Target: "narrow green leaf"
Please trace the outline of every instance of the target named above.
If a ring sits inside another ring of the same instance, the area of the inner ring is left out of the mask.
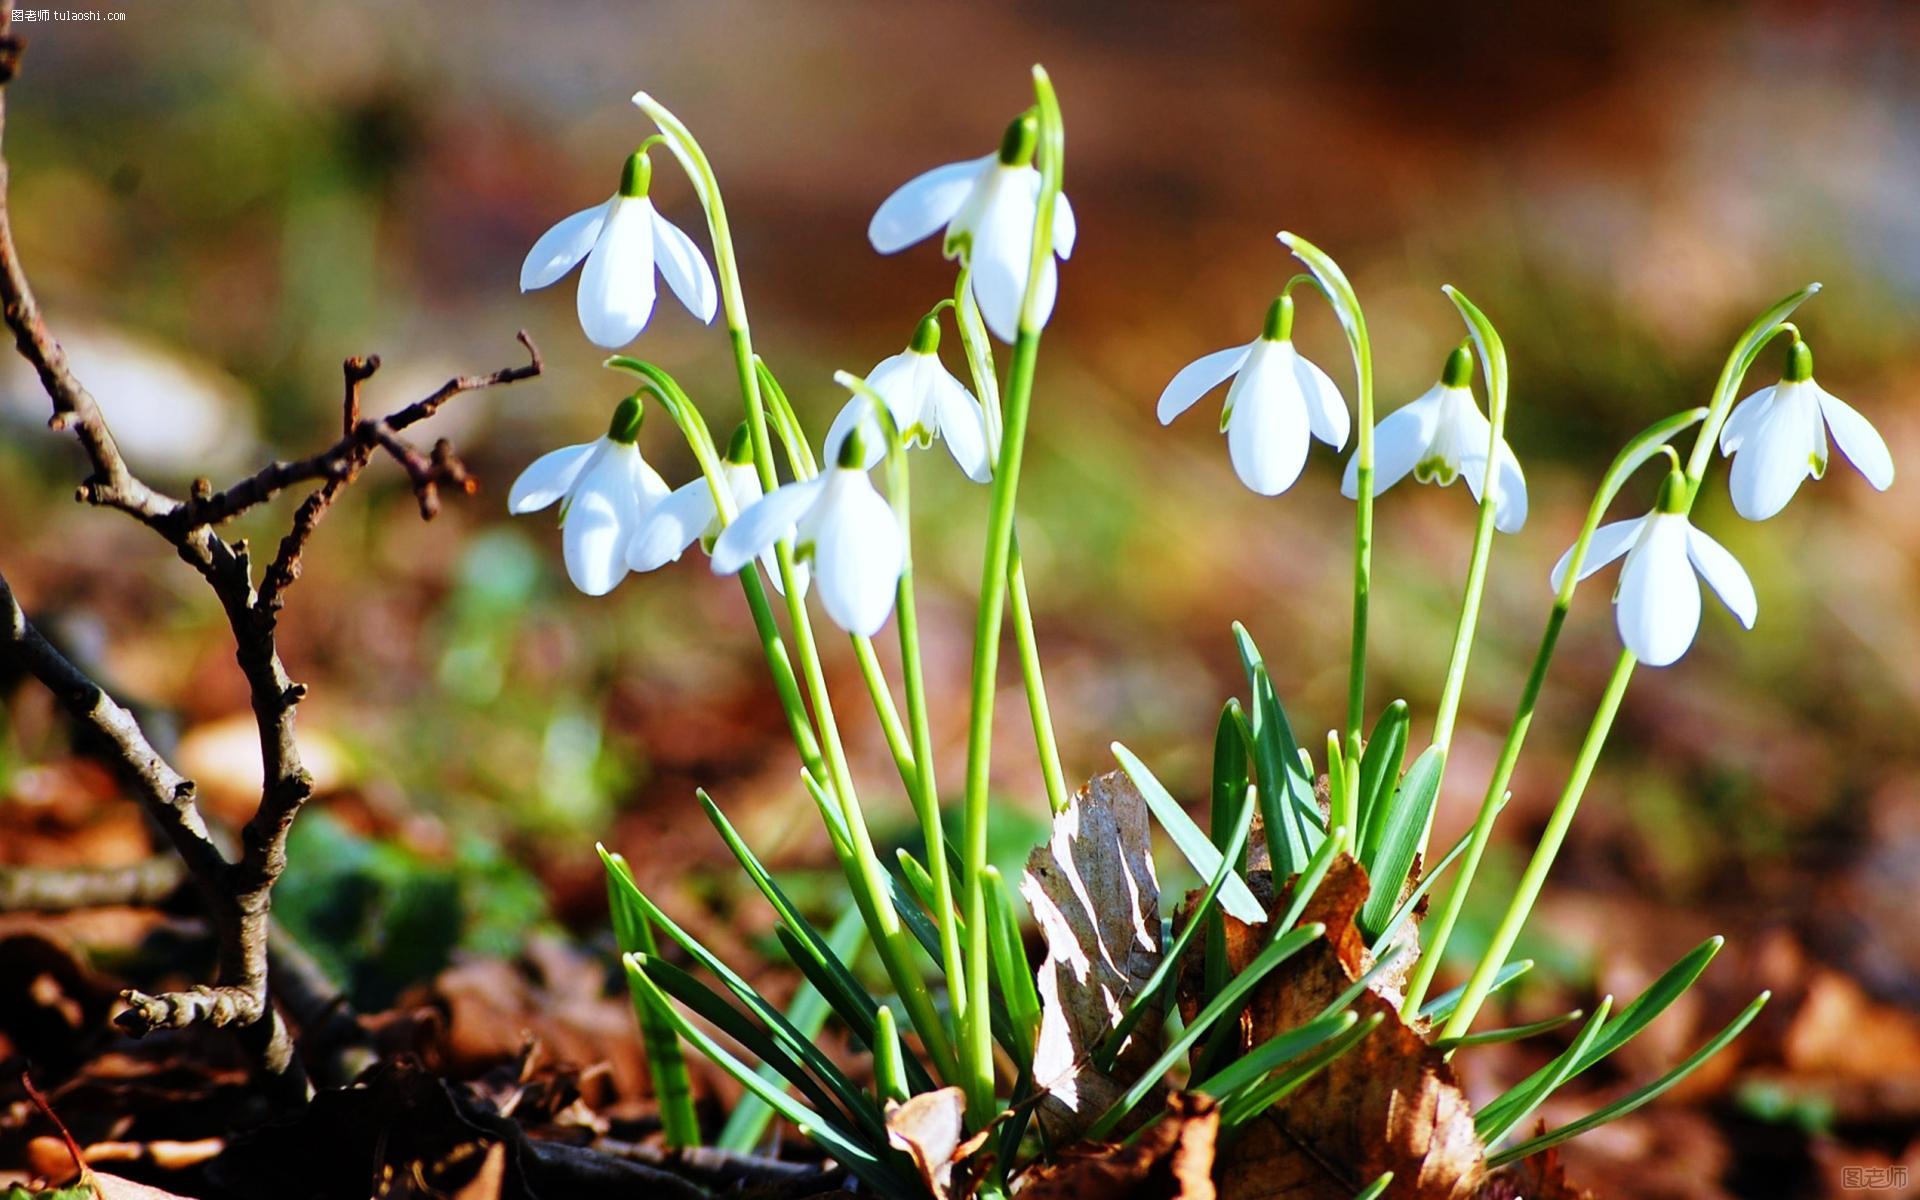
[[[1371,860],[1363,859],[1372,886],[1360,917],[1360,929],[1371,937],[1384,928],[1396,908],[1438,794],[1445,763],[1445,752],[1435,745],[1422,753],[1409,769],[1387,807],[1381,837]]]
[[[1537,1083],[1519,1096],[1507,1110],[1507,1115],[1488,1121],[1486,1110],[1476,1115],[1475,1122],[1476,1130],[1484,1145],[1492,1147],[1512,1128],[1519,1124],[1571,1076],[1578,1061],[1602,1034],[1611,1008],[1612,996],[1605,996],[1598,1005],[1595,1013],[1569,1047],[1548,1064]]]
[[[1319,819],[1311,781],[1305,774],[1299,760],[1299,748],[1258,649],[1244,627],[1236,622],[1233,630],[1252,696],[1251,735],[1265,831],[1275,879],[1295,874],[1311,852]]]
[[[895,851],[902,879],[913,896],[921,906],[929,911],[934,911],[932,880],[927,868],[905,848],[899,848]]]
[[[1464,995],[1465,986],[1463,985],[1429,1000],[1419,1011],[1420,1016],[1436,1023],[1451,1015]],[[1530,959],[1510,961],[1502,966],[1489,988],[1489,994],[1502,988],[1532,968],[1535,962]]]
[[[1089,1140],[1100,1140],[1160,1082],[1162,1078],[1213,1023],[1230,1011],[1237,1011],[1240,1000],[1272,970],[1325,933],[1325,926],[1316,923],[1290,930],[1268,945],[1203,1008],[1127,1091],[1087,1130]]]
[[[1191,1086],[1189,1090],[1221,1098],[1252,1084],[1273,1070],[1352,1028],[1358,1021],[1358,1014],[1348,1011],[1325,1015],[1269,1039],[1201,1083]]]
[[[646,994],[636,991],[632,996],[664,1138],[670,1148],[681,1149],[700,1145],[700,1129],[687,1066],[674,1027],[655,1008]],[[617,945],[621,953],[658,953],[654,937],[644,913],[633,903],[621,880],[632,882],[631,870],[623,857],[597,844],[607,877],[607,891]]]
[[[1577,1060],[1567,1078],[1574,1078],[1629,1042],[1692,986],[1724,945],[1724,938],[1717,935],[1706,940],[1676,962],[1613,1019],[1596,1042]],[[1513,1124],[1506,1111],[1546,1075],[1550,1067],[1544,1067],[1485,1106],[1481,1112],[1487,1119],[1509,1128]]]
[[[991,958],[1000,995],[1005,1005],[1014,1043],[1008,1047],[1018,1063],[1031,1063],[1042,1012],[1042,1003],[1037,990],[1034,970],[1028,958],[1010,893],[998,869],[990,865],[985,870]]]
[[[1423,869],[1419,882],[1398,907],[1369,947],[1370,952],[1377,955],[1407,921],[1434,884],[1464,851],[1473,835],[1471,830],[1461,836],[1431,868]],[[1511,795],[1507,792],[1495,809],[1496,815],[1503,810]]]
[[[897,1024],[890,1009],[883,1007],[879,1011],[876,1033],[872,1051],[876,1099],[883,1104],[888,1101],[904,1102],[911,1094],[903,1069],[904,1053],[899,1039]]]
[[[1373,862],[1384,831],[1393,792],[1401,777],[1410,726],[1410,712],[1405,700],[1395,700],[1379,719],[1365,747],[1361,762],[1356,837],[1356,855],[1364,864]]]
[[[715,1143],[718,1148],[741,1153],[751,1152],[757,1147],[774,1115],[774,1111],[750,1093],[736,1103]],[[816,1039],[833,1007],[810,978],[796,992],[787,1009],[788,1020],[802,1035]],[[842,960],[856,955],[865,939],[866,931],[858,906],[849,905],[827,935],[828,946],[835,957]],[[776,1068],[763,1064],[759,1072],[769,1084],[778,1085],[782,1078]]]
[[[1386,1170],[1370,1184],[1355,1195],[1354,1200],[1377,1200],[1384,1193],[1395,1177],[1394,1172]]]
[[[1473,1033],[1457,1037],[1438,1039],[1433,1045],[1442,1050],[1451,1050],[1459,1047],[1498,1044],[1522,1040],[1562,1027],[1580,1020],[1585,1016],[1584,1010],[1576,1009],[1527,1024]]]
[[[697,1048],[701,1053],[787,1119],[807,1129],[820,1145],[847,1169],[882,1194],[910,1193],[917,1181],[905,1178],[868,1148],[840,1133],[829,1121],[786,1094],[784,1090],[771,1085],[672,1007],[666,995],[630,955],[625,962],[630,984],[647,989],[660,1002],[678,1032]]]
[[[1202,878],[1213,878],[1223,865],[1222,852],[1198,827],[1144,763],[1122,744],[1117,741],[1111,744],[1111,750],[1175,845]],[[1267,912],[1229,862],[1220,893],[1221,906],[1226,912],[1246,924],[1262,924],[1267,919]]]
[[[1216,731],[1213,764],[1209,834],[1217,848],[1223,847],[1232,824],[1233,815],[1251,782],[1246,739],[1242,737],[1241,728],[1245,719],[1238,699],[1230,698],[1223,707]],[[1236,869],[1244,872],[1244,864],[1236,864]]]
[[[1356,1046],[1383,1023],[1387,1014],[1375,1013],[1327,1043],[1322,1048],[1293,1065],[1282,1068],[1263,1080],[1258,1081],[1223,1101],[1221,1109],[1222,1128],[1230,1128],[1240,1125],[1264,1112]]]
[[[1682,1064],[1658,1080],[1587,1116],[1495,1155],[1488,1161],[1491,1167],[1502,1166],[1558,1145],[1586,1131],[1635,1111],[1679,1083],[1741,1033],[1770,999],[1771,992],[1763,992],[1730,1024]]]

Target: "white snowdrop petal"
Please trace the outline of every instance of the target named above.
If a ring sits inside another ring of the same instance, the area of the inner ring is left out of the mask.
[[[945,441],[950,453],[968,478],[979,483],[989,482],[992,474],[982,405],[955,377],[936,364],[930,397],[940,437]]]
[[[1775,386],[1767,386],[1749,395],[1737,404],[1722,427],[1719,439],[1719,447],[1723,455],[1730,455],[1740,448],[1749,433],[1754,422],[1762,416],[1771,404],[1776,390]]]
[[[652,205],[645,198],[618,198],[613,202],[598,240],[588,257],[578,290],[577,311],[581,326],[589,340],[605,349],[620,349],[642,332],[652,313],[656,297]]]
[[[704,323],[710,323],[717,312],[718,292],[714,277],[703,254],[691,237],[655,210],[652,214],[655,258],[659,270],[671,289],[690,312]]]
[[[1262,345],[1252,356],[1235,380],[1227,401],[1232,410],[1227,432],[1231,460],[1242,482],[1258,494],[1272,496],[1286,491],[1299,477],[1307,455],[1310,433],[1305,402],[1286,363],[1274,363],[1274,352]]]
[[[1736,511],[1747,520],[1760,521],[1774,516],[1786,505],[1813,470],[1813,460],[1820,447],[1819,404],[1810,393],[1781,386],[1766,409],[1753,419],[1743,436],[1729,473],[1729,491]]]
[[[815,535],[813,560],[820,599],[829,616],[847,632],[870,637],[883,627],[893,607],[897,583],[904,564],[904,545],[894,512],[863,474],[841,472],[833,479]]]
[[[817,501],[826,476],[806,481],[791,483],[778,487],[744,510],[724,529],[713,547],[711,563],[715,574],[728,575],[737,573],[752,559],[766,552],[788,533]]]
[[[926,367],[931,363],[937,367],[937,359],[908,349],[884,359],[869,372],[864,381],[886,404],[897,429],[905,436],[915,425],[928,419],[924,411],[927,380]]]
[[[1007,343],[1015,342],[1031,264],[1034,200],[1031,190],[1003,180],[989,195],[973,228],[971,258],[974,294],[986,323],[996,337]],[[1057,288],[1057,268],[1051,255],[1043,266],[1036,294],[1036,323],[1043,328],[1051,314]]]
[[[1296,351],[1292,354],[1294,374],[1306,405],[1312,435],[1337,450],[1344,447],[1350,432],[1350,418],[1345,401],[1337,386],[1326,372]]]
[[[1063,192],[1058,195],[1054,214],[1053,251],[1062,260],[1069,259],[1077,239],[1077,221],[1067,195]]]
[[[1757,596],[1750,577],[1732,553],[1710,536],[1689,524],[1687,532],[1687,546],[1689,557],[1701,576],[1746,628],[1752,628],[1757,618]]]
[[[1456,431],[1457,444],[1462,448],[1460,470],[1477,502],[1484,496],[1487,447],[1492,435],[1490,422],[1469,399],[1458,407],[1460,425]],[[1514,533],[1524,526],[1528,510],[1524,474],[1508,443],[1502,437],[1496,452],[1497,471],[1496,476],[1500,489],[1495,501],[1495,528],[1504,533]]]
[[[1895,468],[1887,444],[1875,428],[1857,410],[1820,388],[1818,395],[1821,412],[1836,444],[1874,488],[1884,491],[1893,483]]]
[[[697,477],[651,507],[634,531],[628,549],[627,558],[630,569],[637,572],[651,571],[678,559],[714,519],[715,513],[711,489],[704,477]]]
[[[1529,504],[1525,477],[1519,461],[1504,438],[1499,445],[1497,461],[1497,477],[1500,490],[1495,505],[1495,527],[1500,533],[1514,534],[1524,527],[1529,511]]]
[[[1444,397],[1441,388],[1434,387],[1417,399],[1394,411],[1379,423],[1374,433],[1374,492],[1377,496],[1404,478],[1426,453],[1433,440]],[[1349,500],[1358,498],[1358,458],[1349,457],[1342,485],[1342,492]]]
[[[1584,580],[1631,549],[1648,517],[1641,517],[1599,526],[1590,539],[1578,578]],[[1550,572],[1550,587],[1556,593],[1561,589],[1574,550],[1570,546]]]
[[[882,203],[871,219],[868,232],[870,242],[879,253],[891,254],[923,240],[952,220],[981,174],[993,161],[993,155],[983,158],[936,167],[903,184]]]
[[[601,231],[608,204],[602,203],[570,215],[553,226],[536,241],[523,262],[520,272],[519,287],[522,292],[546,287],[560,279],[590,252]]]
[[[598,458],[571,493],[562,526],[563,555],[569,578],[577,589],[588,595],[601,596],[612,590],[627,573],[626,550],[634,518],[635,500],[631,490],[633,479],[618,457],[631,449],[622,447]]]
[[[825,462],[828,467],[837,466],[843,442],[857,424],[861,429],[863,454],[862,469],[870,469],[884,457],[887,443],[885,433],[872,410],[871,402],[863,395],[856,394],[846,402],[830,426],[823,445]]]
[[[1689,556],[1688,522],[1678,514],[1655,514],[1624,566],[1616,599],[1617,625],[1624,644],[1640,662],[1653,667],[1669,665],[1683,655],[1696,636],[1701,610],[1700,590]]]
[[[509,511],[514,514],[526,514],[546,508],[567,493],[588,463],[593,453],[603,443],[596,441],[562,448],[543,454],[524,469],[511,486],[508,501]]]
[[[1190,363],[1179,371],[1165,387],[1157,402],[1156,415],[1162,424],[1168,424],[1195,404],[1207,393],[1238,371],[1252,350],[1252,344],[1212,352]]]

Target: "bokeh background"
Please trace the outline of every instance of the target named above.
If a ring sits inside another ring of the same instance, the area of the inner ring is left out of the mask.
[[[895,353],[951,274],[931,245],[882,260],[863,236],[872,207],[912,173],[987,150],[1044,61],[1062,94],[1080,238],[1043,351],[1020,526],[1068,771],[1104,771],[1120,738],[1197,800],[1220,701],[1241,688],[1229,622],[1255,632],[1305,743],[1339,719],[1344,701],[1351,514],[1324,446],[1291,494],[1265,501],[1236,484],[1208,404],[1167,430],[1151,414],[1165,379],[1198,354],[1248,339],[1292,266],[1272,235],[1293,228],[1336,254],[1355,281],[1376,339],[1382,413],[1425,390],[1460,330],[1439,285],[1459,285],[1500,325],[1513,359],[1511,434],[1535,499],[1525,532],[1499,541],[1438,838],[1467,823],[1547,612],[1546,578],[1618,444],[1657,417],[1704,401],[1732,337],[1768,302],[1814,278],[1827,287],[1802,313],[1822,381],[1879,425],[1904,476],[1883,497],[1842,461],[1763,527],[1732,514],[1716,467],[1699,520],[1752,570],[1762,602],[1751,634],[1709,600],[1699,643],[1677,667],[1639,673],[1530,940],[1543,965],[1532,1003],[1638,986],[1708,932],[1735,941],[1697,1005],[1701,1029],[1765,985],[1797,995],[1681,1107],[1584,1142],[1571,1161],[1608,1194],[1822,1194],[1846,1164],[1908,1160],[1920,1110],[1920,933],[1910,899],[1920,885],[1920,510],[1910,496],[1920,423],[1920,10],[1905,4],[1604,3],[1554,6],[754,3],[494,5],[127,0],[124,24],[18,26],[32,44],[6,122],[16,232],[45,308],[140,470],[172,487],[312,450],[335,436],[343,356],[381,355],[367,404],[397,408],[451,375],[515,363],[514,330],[528,328],[549,364],[538,381],[458,399],[428,429],[457,443],[483,487],[424,526],[398,473],[378,463],[325,525],[283,623],[289,670],[314,690],[300,717],[326,797],[303,823],[280,909],[374,1007],[463,954],[512,954],[535,927],[591,940],[605,923],[595,838],[627,852],[647,887],[750,957],[769,943],[691,797],[705,785],[766,854],[804,873],[827,862],[736,588],[693,559],[591,600],[566,586],[551,518],[508,519],[506,485],[537,452],[597,436],[622,388],[575,326],[571,281],[521,296],[518,260],[551,222],[606,195],[646,123],[626,98],[642,86],[675,108],[716,159],[736,235],[757,344],[820,431],[840,399],[830,375]],[[221,618],[202,587],[144,530],[71,502],[78,452],[44,428],[44,398],[17,362],[4,373],[0,563],[26,603],[160,723],[218,810],[248,812],[251,725]],[[1380,501],[1370,708],[1402,696],[1431,720],[1471,533],[1466,493],[1402,486]],[[942,777],[960,779],[970,619],[986,498],[937,454],[921,460],[917,548]],[[1601,582],[1576,605],[1481,893],[1456,948],[1471,953],[1555,796],[1617,645]],[[13,860],[144,853],[137,824],[93,813],[69,829],[45,763],[65,752],[43,696],[14,686],[0,743]],[[675,371],[722,432],[738,418],[725,339],[666,300],[635,351]],[[1007,676],[997,740],[1001,852],[1018,862],[1045,812],[1016,676]],[[875,819],[904,831],[905,809],[847,653],[830,663]],[[1347,381],[1338,329],[1317,309],[1300,318],[1301,345]],[[699,225],[686,182],[662,159],[653,193],[670,218]],[[674,483],[693,468],[657,417],[641,445]],[[1632,1059],[1644,1079],[1686,1051],[1691,1025]],[[1621,516],[1652,498],[1652,472],[1622,496]],[[280,511],[249,518],[255,538],[277,538]]]

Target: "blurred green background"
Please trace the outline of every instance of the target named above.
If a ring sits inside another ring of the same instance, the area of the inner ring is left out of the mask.
[[[647,124],[626,97],[645,87],[687,120],[717,162],[735,231],[757,343],[819,432],[841,398],[829,376],[896,352],[951,274],[931,245],[882,260],[863,236],[874,205],[918,170],[986,151],[1044,61],[1063,97],[1080,239],[1043,352],[1020,526],[1069,773],[1105,771],[1117,737],[1198,800],[1220,699],[1240,687],[1229,622],[1259,637],[1304,742],[1314,745],[1344,709],[1351,511],[1324,446],[1291,494],[1263,501],[1235,482],[1208,403],[1167,431],[1151,415],[1160,386],[1198,354],[1249,339],[1291,266],[1272,234],[1293,228],[1337,255],[1355,281],[1375,333],[1382,414],[1427,388],[1460,329],[1439,285],[1459,285],[1499,324],[1513,357],[1512,443],[1529,471],[1534,515],[1521,536],[1500,539],[1439,830],[1443,845],[1468,821],[1547,610],[1546,570],[1571,538],[1600,471],[1627,435],[1706,396],[1732,337],[1765,304],[1813,278],[1828,286],[1802,317],[1824,384],[1873,419],[1905,471],[1920,440],[1920,10],[1914,6],[1612,2],[1468,11],[1423,4],[574,3],[538,5],[125,1],[124,24],[19,26],[31,44],[7,108],[15,229],[44,306],[140,470],[173,487],[313,450],[336,435],[342,357],[381,354],[367,405],[395,409],[452,375],[516,363],[522,325],[547,355],[542,379],[454,401],[422,434],[454,438],[483,487],[424,526],[392,464],[378,463],[324,526],[283,622],[290,671],[314,689],[301,715],[332,823],[304,831],[316,863],[288,886],[324,890],[350,836],[403,846],[471,909],[466,933],[426,921],[424,973],[457,942],[491,948],[518,923],[549,918],[589,931],[604,920],[595,837],[624,851],[649,889],[723,897],[727,860],[691,800],[704,784],[771,858],[826,862],[737,589],[693,558],[596,601],[566,586],[552,517],[508,519],[506,485],[537,452],[597,436],[622,389],[574,324],[573,280],[525,297],[514,286],[521,255],[553,220],[606,196]],[[1749,634],[1712,601],[1691,655],[1638,677],[1556,878],[1545,928],[1595,895],[1683,926],[1787,929],[1887,1000],[1920,1005],[1920,936],[1905,899],[1920,882],[1920,633],[1913,478],[1877,496],[1840,459],[1765,527],[1733,516],[1716,470],[1700,520],[1754,572],[1762,609]],[[27,604],[85,647],[119,691],[176,712],[185,765],[230,812],[247,810],[246,699],[217,610],[156,538],[70,501],[79,455],[44,427],[44,400],[17,362],[8,367],[0,478],[0,562]],[[1370,709],[1402,695],[1431,721],[1471,531],[1466,493],[1401,486],[1380,502]],[[917,544],[941,777],[961,778],[967,661],[985,498],[937,454],[920,459]],[[1602,582],[1578,602],[1503,827],[1515,839],[1543,821],[1617,646]],[[725,339],[666,300],[634,351],[672,369],[722,432],[738,418]],[[1007,675],[996,745],[1007,854],[1032,844],[1044,807],[1015,675]],[[899,821],[905,809],[844,645],[830,663],[871,809]],[[1299,339],[1346,386],[1345,352],[1325,311],[1306,312]],[[657,417],[641,445],[673,483],[692,467]],[[669,217],[698,227],[686,181],[662,166],[653,193]],[[1624,932],[1617,921],[1562,938],[1568,962],[1589,962]],[[307,898],[311,930],[351,929],[365,911],[323,912]],[[391,994],[390,961],[367,958],[369,997]],[[277,539],[285,508],[249,517],[246,533]],[[31,731],[9,728],[7,760],[32,761]],[[1621,499],[1622,516],[1652,497],[1651,473]],[[377,855],[367,878],[409,877]]]

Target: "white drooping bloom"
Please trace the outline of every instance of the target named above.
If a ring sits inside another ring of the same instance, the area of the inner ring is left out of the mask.
[[[846,440],[836,465],[815,478],[780,486],[746,509],[721,532],[714,545],[711,562],[716,574],[733,575],[792,531],[796,556],[811,560],[818,594],[830,618],[847,632],[870,637],[883,627],[893,606],[905,559],[904,538],[891,505],[880,495],[859,463],[864,459],[863,437],[856,432]]]
[[[1010,124],[997,154],[934,168],[903,184],[882,203],[869,223],[869,241],[879,253],[892,254],[921,241],[944,227],[943,251],[950,259],[965,255],[971,270],[970,287],[988,327],[1002,342],[1015,342],[1030,267],[1041,175],[1033,163],[1038,126],[1030,115]],[[1077,229],[1071,205],[1063,192],[1054,207],[1052,236],[1053,254],[1063,260],[1071,256]],[[1043,266],[1036,299],[1039,325],[1045,326],[1057,293],[1057,265],[1051,255]]]
[[[1351,429],[1344,398],[1325,372],[1298,353],[1290,339],[1293,302],[1285,295],[1271,305],[1261,337],[1249,344],[1208,354],[1183,368],[1163,390],[1156,409],[1161,424],[1168,424],[1215,387],[1232,376],[1221,418],[1234,468],[1244,484],[1258,494],[1270,496],[1284,492],[1300,477],[1312,436],[1338,449],[1344,446]]]
[[[724,528],[709,481],[702,475],[674,490],[648,513],[635,531],[628,548],[628,565],[634,572],[650,572],[678,559],[697,540],[710,549]],[[763,497],[763,489],[753,462],[744,423],[735,433],[721,468],[722,478],[738,515]],[[776,591],[784,592],[782,578],[772,546],[758,556]],[[807,582],[806,564],[795,564],[796,583],[804,593]],[[791,536],[791,528],[782,532]]]
[[[585,258],[577,295],[577,313],[587,339],[604,348],[617,349],[632,341],[646,326],[654,310],[657,293],[654,279],[656,268],[690,312],[704,322],[711,322],[717,308],[718,292],[706,259],[688,235],[657,212],[647,194],[651,170],[644,151],[629,157],[618,192],[609,201],[567,216],[538,239],[522,264],[519,286],[523,292],[552,285]]]
[[[1655,510],[1644,517],[1603,525],[1593,533],[1578,577],[1583,579],[1624,554],[1626,558],[1614,597],[1617,625],[1624,645],[1640,662],[1654,667],[1669,665],[1684,654],[1695,638],[1701,614],[1699,579],[1708,584],[1745,628],[1751,628],[1757,616],[1757,599],[1751,580],[1734,556],[1713,538],[1694,527],[1680,507],[1686,484],[1677,471],[1669,476]],[[1550,583],[1556,593],[1563,584],[1572,553],[1570,548],[1551,572]]]
[[[975,482],[988,482],[992,472],[984,408],[968,389],[944,367],[938,356],[939,326],[931,315],[920,323],[909,348],[882,361],[869,372],[864,381],[884,401],[904,444],[926,446],[936,439],[942,439],[965,474]],[[837,462],[847,435],[858,423],[865,449],[863,467],[870,468],[884,456],[886,439],[866,397],[856,394],[841,408],[824,441],[826,458]]]
[[[539,457],[520,474],[509,491],[509,510],[515,514],[528,514],[561,501],[563,555],[570,580],[583,593],[598,596],[611,591],[629,571],[628,556],[631,539],[648,514],[670,493],[667,484],[643,458],[635,444],[642,414],[639,401],[628,397],[616,410],[607,434],[593,442],[565,447]]]
[[[1411,473],[1416,481],[1446,487],[1464,478],[1476,502],[1484,495],[1491,426],[1470,391],[1472,356],[1464,345],[1452,351],[1439,382],[1417,399],[1385,417],[1375,429],[1373,493],[1377,496]],[[1503,435],[1497,450],[1495,528],[1504,533],[1516,533],[1525,523],[1528,507],[1525,479],[1519,463]],[[1358,457],[1349,459],[1342,485],[1343,496],[1357,498]]]
[[[1894,479],[1894,465],[1885,441],[1864,416],[1823,389],[1812,377],[1811,353],[1805,343],[1797,340],[1790,349],[1787,370],[1779,383],[1753,393],[1737,405],[1720,431],[1719,449],[1732,458],[1729,487],[1735,510],[1748,520],[1764,520],[1780,512],[1807,477],[1823,478],[1828,462],[1827,433],[1874,488],[1885,491]]]

